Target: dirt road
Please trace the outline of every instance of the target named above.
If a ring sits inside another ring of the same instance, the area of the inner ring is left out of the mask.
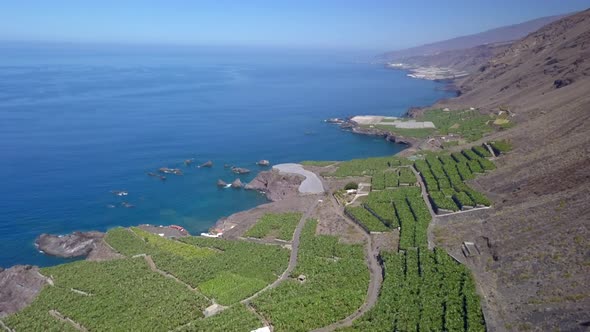
[[[341,208],[334,197],[330,194],[330,201],[332,206],[333,212],[343,218],[348,223],[357,228],[365,237],[367,242],[366,245],[365,258],[370,274],[370,279],[365,302],[353,313],[342,320],[325,327],[314,330],[316,332],[323,332],[332,331],[339,328],[351,326],[356,319],[362,316],[372,308],[376,304],[379,294],[382,282],[382,268],[377,258],[378,256],[378,252],[374,246],[371,236],[364,231],[360,226],[348,218],[343,212],[343,208]]]

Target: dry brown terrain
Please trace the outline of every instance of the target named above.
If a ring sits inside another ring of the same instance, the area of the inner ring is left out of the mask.
[[[498,169],[476,180],[473,185],[494,200],[494,209],[480,213],[446,218],[436,221],[434,237],[439,244],[458,254],[461,241],[477,241],[483,249],[481,257],[466,261],[473,269],[485,299],[489,330],[586,331],[590,324],[590,23],[590,12],[588,10],[553,23],[517,42],[487,63],[481,72],[468,78],[460,84],[463,96],[442,102],[439,106],[457,108],[475,105],[490,111],[509,109],[519,126],[492,135],[484,140],[509,139],[514,146],[514,150],[497,161]]]
[[[403,63],[414,66],[429,67],[443,67],[471,73],[476,72],[484,64],[489,60],[509,47],[510,43],[502,43],[498,44],[492,44],[482,45],[466,49],[452,50],[447,51],[431,55],[424,55],[405,57],[398,60]]]

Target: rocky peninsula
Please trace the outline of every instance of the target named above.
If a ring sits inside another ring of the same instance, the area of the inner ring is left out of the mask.
[[[93,250],[97,248],[97,244],[103,240],[104,233],[92,231],[94,232],[75,232],[64,236],[58,235],[42,234],[36,239],[35,244],[39,250],[49,255],[64,258],[71,258],[84,256],[88,256]]]
[[[346,119],[332,119],[326,120],[326,122],[336,124],[342,129],[351,132],[355,134],[372,136],[381,137],[390,142],[400,144],[404,144],[410,147],[418,144],[424,140],[409,137],[405,137],[401,135],[394,134],[386,129],[380,128],[373,125],[366,125],[355,121],[355,117],[351,117]]]

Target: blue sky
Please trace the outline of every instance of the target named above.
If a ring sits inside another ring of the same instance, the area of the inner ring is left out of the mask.
[[[378,1],[374,0],[303,0],[293,1],[273,0],[159,1],[118,0],[84,1],[70,0],[32,1],[28,0],[10,1],[0,0],[0,41],[47,41],[170,44],[274,46],[387,50],[416,45],[482,31],[539,17],[582,10],[590,6],[590,1],[570,0],[471,0],[467,1],[459,0]]]

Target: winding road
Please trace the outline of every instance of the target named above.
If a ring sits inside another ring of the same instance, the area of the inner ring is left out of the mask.
[[[348,223],[356,228],[360,232],[363,234],[367,242],[365,249],[365,258],[370,274],[370,280],[365,301],[354,313],[343,319],[328,326],[313,330],[316,332],[325,332],[332,331],[339,328],[351,326],[355,320],[361,317],[367,312],[376,304],[380,291],[383,280],[382,275],[382,267],[377,258],[379,253],[373,244],[372,238],[361,226],[351,220],[346,216],[333,195],[330,195],[331,206],[335,214],[339,215],[341,217]]]
[[[301,233],[305,224],[317,206],[318,200],[310,206],[300,220],[294,232],[291,245],[291,252],[289,262],[287,267],[280,277],[272,283],[262,289],[251,296],[239,302],[249,307],[247,308],[254,312],[265,324],[267,326],[273,331],[273,327],[264,316],[257,312],[255,310],[251,305],[251,301],[258,297],[261,293],[274,288],[284,281],[288,279],[290,275],[297,265],[298,253]]]

